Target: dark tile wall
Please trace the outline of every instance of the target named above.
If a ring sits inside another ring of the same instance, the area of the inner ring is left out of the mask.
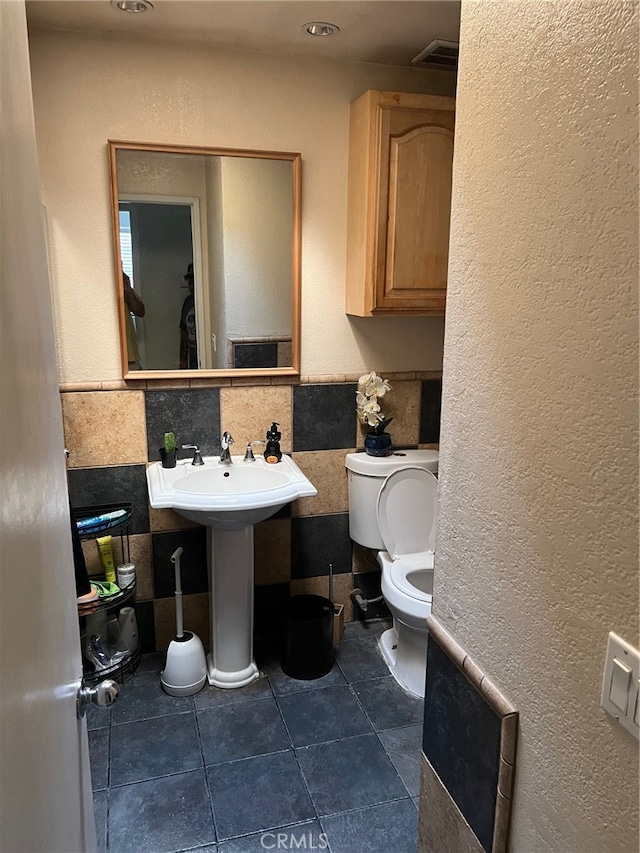
[[[278,363],[278,343],[249,343],[247,344],[236,344],[234,347],[234,368],[270,368],[277,367]]]
[[[204,527],[152,534],[152,558],[155,598],[164,598],[173,597],[175,590],[175,567],[170,558],[178,547],[183,547],[183,552],[180,558],[182,589],[184,596],[208,591],[208,580],[206,531]]]
[[[331,380],[323,383],[292,385],[291,451],[314,453],[312,480],[323,480],[314,515],[314,503],[286,505],[274,518],[263,523],[267,532],[273,523],[273,552],[268,555],[266,579],[257,581],[255,609],[256,632],[271,633],[280,624],[282,603],[290,593],[290,581],[294,581],[296,593],[323,590],[331,562],[346,606],[350,607],[349,590],[359,585],[368,598],[379,594],[380,576],[374,561],[358,568],[348,531],[345,474],[335,451],[352,452],[363,438],[355,417],[355,382],[340,382]],[[192,595],[193,607],[208,590],[205,535],[203,528],[196,528],[174,513],[149,511],[144,460],[133,457],[137,464],[113,464],[105,447],[103,464],[95,465],[93,456],[88,467],[71,467],[67,473],[72,504],[78,506],[133,500],[135,509],[129,531],[136,540],[136,561],[146,561],[152,589],[152,600],[138,603],[138,619],[145,651],[155,648],[157,636],[166,636],[167,600],[174,595],[174,568],[169,559],[176,547],[183,546],[182,569],[186,607]],[[144,422],[138,425],[150,461],[156,460],[166,431],[174,431],[178,444],[197,444],[205,456],[218,454],[221,429],[221,389],[192,387],[118,392],[118,405],[126,404],[127,394],[144,395]],[[398,400],[411,400],[403,427],[423,443],[435,443],[439,432],[440,380],[411,381],[396,390]],[[85,404],[67,407],[76,420],[64,424],[72,438],[72,464],[82,465],[82,448],[78,444],[83,432],[95,430],[95,420],[80,415]],[[101,395],[77,393],[71,395],[89,402]],[[375,606],[367,618],[374,618],[386,610]],[[282,518],[289,526],[290,535],[283,535]],[[395,420],[401,423],[402,411],[395,411]],[[191,456],[190,451],[181,451],[180,457]],[[233,388],[226,388],[225,394],[233,394]],[[277,549],[288,549],[280,555]]]
[[[71,503],[74,508],[112,503],[132,501],[134,508],[129,527],[130,534],[146,533],[150,530],[147,486],[146,481],[145,464],[88,468],[68,469],[68,484]]]
[[[154,606],[152,601],[136,602],[136,616],[140,635],[142,643],[142,653],[144,654],[156,651],[155,622]]]
[[[196,389],[190,388],[174,390],[146,390],[145,395],[145,411],[149,460],[159,460],[158,448],[162,446],[165,432],[174,431],[178,447],[184,444],[196,444],[203,455],[220,455],[220,400],[219,389]],[[192,455],[191,451],[179,450],[178,458],[186,458]]]
[[[419,439],[420,443],[439,443],[441,406],[442,382],[440,379],[422,381],[421,396],[420,423],[420,435]]]
[[[289,583],[280,583],[255,587],[254,604],[254,632],[255,636],[273,635],[279,633],[283,622],[284,606],[290,595]]]
[[[424,712],[423,749],[424,753],[487,853],[492,850],[500,757],[500,740],[502,719],[430,635],[428,645],[426,690]]]
[[[334,574],[352,572],[352,550],[349,529],[348,513],[293,518],[291,533],[291,574],[293,578],[305,578],[329,575],[329,564],[333,564]]]
[[[355,437],[355,397],[357,385],[349,383],[343,384],[307,385],[293,387],[293,451],[325,450],[343,448],[353,448]]]
[[[354,576],[354,586],[361,589],[363,597],[368,600],[377,598],[381,596],[381,573],[377,571],[360,572]],[[368,605],[366,613],[358,609],[354,611],[354,617],[364,621],[368,620],[385,618],[391,615],[389,610],[384,600],[380,602]]]

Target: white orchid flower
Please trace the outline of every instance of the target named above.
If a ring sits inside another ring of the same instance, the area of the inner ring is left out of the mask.
[[[386,391],[391,390],[390,385],[380,377],[374,374],[372,378],[367,385],[365,391],[366,395],[370,397],[381,397],[385,395]]]
[[[380,417],[377,413],[380,411],[380,407],[375,399],[370,399],[365,397],[362,402],[360,402],[357,408],[359,416],[362,422],[369,422],[369,417],[375,416],[379,421]]]
[[[358,381],[358,386],[363,388],[367,386],[376,376],[375,372],[371,372],[361,376]]]

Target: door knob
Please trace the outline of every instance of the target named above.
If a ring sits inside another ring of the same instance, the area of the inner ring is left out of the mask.
[[[106,679],[100,682],[94,687],[88,687],[83,678],[80,683],[77,693],[77,715],[78,719],[82,719],[86,713],[86,709],[89,704],[94,704],[101,708],[109,707],[118,697],[120,693],[120,687],[118,683],[111,679]]]

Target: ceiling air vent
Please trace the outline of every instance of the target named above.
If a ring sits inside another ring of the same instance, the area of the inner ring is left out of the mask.
[[[423,67],[429,67],[448,68],[453,70],[457,69],[459,49],[459,43],[439,39],[435,39],[415,57],[410,62]]]

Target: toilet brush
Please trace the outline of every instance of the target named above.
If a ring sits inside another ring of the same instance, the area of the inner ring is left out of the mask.
[[[174,696],[187,696],[195,694],[202,689],[206,680],[206,661],[204,647],[199,637],[191,631],[183,631],[183,617],[180,558],[184,548],[179,547],[170,558],[175,567],[176,631],[176,637],[171,642],[168,649],[165,667],[161,675],[161,683],[165,692]]]

